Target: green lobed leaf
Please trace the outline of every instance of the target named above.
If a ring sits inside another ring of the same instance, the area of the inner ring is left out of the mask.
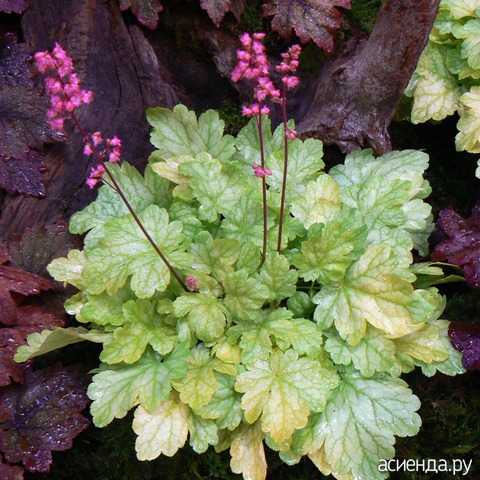
[[[252,195],[250,196],[246,195],[239,198],[235,205],[235,209],[230,212],[222,222],[221,227],[221,233],[223,237],[237,239],[242,245],[245,242],[261,247],[263,243],[263,213],[261,201]],[[273,220],[268,217],[267,226],[269,230],[273,225]]]
[[[318,361],[304,357],[299,358],[297,353],[292,349],[285,352],[274,351],[270,357],[270,361],[258,360],[251,365],[247,366],[247,371],[240,373],[237,377],[235,388],[239,392],[244,393],[241,404],[245,412],[245,418],[250,424],[260,418],[263,431],[269,434],[275,442],[282,442],[289,439],[295,430],[305,426],[311,411],[321,411],[325,408],[326,402],[331,390],[338,385],[338,374],[330,367],[321,365]]]
[[[325,345],[325,349],[330,353],[331,357],[335,364],[344,365],[349,365],[352,363],[359,372],[365,377],[371,377],[377,372],[391,372],[395,365],[395,342],[389,339],[380,331],[371,326],[368,326],[365,335],[357,345],[353,346],[344,341],[338,334],[333,333],[328,335]]]
[[[260,149],[259,131],[256,118],[252,118],[239,132],[235,140],[235,145],[237,152],[234,158],[247,166],[251,169],[252,164],[259,164],[261,156]],[[269,158],[273,152],[282,151],[284,147],[284,135],[283,124],[279,125],[272,134],[270,118],[264,115],[262,118],[262,142],[264,150],[264,154],[265,158]],[[294,131],[294,125],[293,121],[289,121],[288,126]]]
[[[82,280],[82,275],[83,269],[87,262],[87,260],[84,252],[76,249],[69,252],[67,257],[54,259],[47,267],[48,273],[56,280],[64,283],[64,285],[70,284],[79,289],[83,289],[85,287]]]
[[[322,159],[323,155],[323,144],[320,140],[310,139],[302,141],[299,138],[289,142],[289,148],[287,177],[288,187],[286,194],[287,199],[298,196],[304,196],[305,192],[306,186],[310,180],[314,180],[316,175],[325,165]],[[281,150],[272,154],[267,160],[267,166],[272,171],[272,175],[267,177],[267,182],[270,187],[280,192],[282,188],[284,165],[284,152]]]
[[[149,344],[156,351],[163,356],[171,352],[178,341],[175,327],[166,323],[162,317],[157,313],[156,306],[152,301],[144,299],[127,301],[122,307],[122,312],[124,319],[122,326],[116,329],[113,333],[113,338],[104,348],[100,355],[100,360],[107,363],[112,364],[123,362],[130,364],[135,363],[143,354]]]
[[[299,354],[305,354],[314,358],[320,356],[323,340],[322,333],[312,321],[304,319],[293,319],[293,313],[284,308],[262,310],[260,317],[256,323],[250,323],[240,324],[230,327],[227,332],[228,339],[234,344],[238,344],[242,350],[242,360],[243,364],[249,364],[257,360],[267,360],[275,346],[284,351],[291,347]]]
[[[239,428],[234,432],[232,436],[230,452],[231,458],[230,464],[232,472],[237,473],[241,473],[245,479],[262,480],[266,479],[267,467],[263,442],[264,434],[258,421],[252,425],[241,424]]]
[[[213,157],[223,161],[228,159],[234,154],[235,150],[233,145],[234,141],[233,137],[229,135],[224,135],[224,121],[220,119],[218,113],[213,110],[209,110],[201,115],[198,119],[193,111],[189,111],[184,105],[176,105],[173,110],[160,107],[147,109],[147,120],[152,125],[151,142],[158,150],[158,154],[164,158],[177,157],[184,155],[195,157],[198,153],[207,152]]]
[[[218,428],[214,421],[200,417],[191,411],[187,419],[189,432],[190,433],[189,444],[196,453],[204,453],[210,445],[216,445],[218,442]]]
[[[301,221],[306,229],[310,228],[314,223],[325,223],[332,218],[335,213],[339,211],[341,207],[339,186],[330,175],[320,174],[316,180],[308,183],[306,187],[304,196],[299,196],[292,198],[291,213]]]
[[[150,166],[145,169],[145,177],[139,173],[137,169],[124,161],[120,164],[110,164],[109,169],[135,212],[139,213],[152,204],[164,207],[168,206],[169,194],[169,183],[151,171]],[[88,236],[92,239],[97,233],[98,229],[111,219],[124,217],[129,211],[118,193],[108,185],[104,185],[99,189],[97,199],[81,211],[73,214],[70,220],[69,227],[72,233],[82,234],[91,229],[95,230]]]
[[[461,86],[459,86],[457,78],[450,72],[446,66],[445,61],[446,56],[450,48],[448,45],[441,45],[433,43],[429,43],[422,54],[417,65],[416,75],[412,80],[414,83],[407,90],[413,91],[413,103],[411,115],[411,121],[415,124],[425,122],[430,119],[435,120],[442,120],[458,111],[460,104],[460,97],[463,92]]]
[[[235,365],[226,363],[217,358],[210,357],[210,351],[200,344],[192,350],[192,354],[189,361],[189,367],[184,377],[180,380],[173,382],[173,386],[180,394],[180,400],[195,410],[199,410],[210,402],[215,394],[217,383],[215,372],[225,373],[235,375],[236,371]]]
[[[394,456],[395,435],[403,437],[417,435],[421,422],[416,412],[420,406],[418,398],[414,396],[403,380],[383,374],[377,374],[370,378],[363,378],[359,372],[342,374],[342,380],[328,401],[325,411],[317,415],[312,415],[306,428],[295,433],[292,445],[292,451],[302,454],[316,453],[322,447],[326,463],[330,465],[335,475],[348,474],[355,478],[364,478],[373,480],[382,479],[388,476],[388,472],[380,472],[378,468],[380,460],[387,460]]]
[[[216,221],[219,214],[227,214],[238,209],[237,203],[242,197],[252,195],[256,187],[256,183],[254,177],[247,175],[240,165],[231,163],[223,164],[217,159],[208,157],[200,161],[193,161],[184,163],[179,166],[180,173],[187,175],[191,177],[189,184],[193,191],[195,198],[199,201],[200,205],[198,213],[200,219],[208,222],[212,222]]]
[[[470,67],[476,70],[480,69],[480,62],[479,58],[480,54],[480,18],[469,19],[465,24],[456,24],[452,30],[453,35],[457,38],[463,39],[461,46],[461,57],[466,60]]]
[[[356,345],[365,336],[367,322],[384,332],[393,336],[401,336],[416,330],[419,322],[425,322],[433,312],[435,307],[429,303],[420,302],[420,294],[414,294],[412,284],[395,273],[398,265],[392,250],[387,244],[372,245],[360,259],[352,264],[347,271],[342,284],[338,286],[325,286],[315,297],[313,301],[318,304],[313,317],[320,323],[320,329],[328,328],[333,322],[341,337],[351,345]]]
[[[480,153],[480,122],[479,118],[480,106],[480,86],[475,86],[470,89],[470,91],[463,94],[460,98],[465,107],[461,113],[461,115],[457,125],[459,131],[455,138],[455,142],[457,150],[466,150],[472,153]]]
[[[234,387],[235,381],[235,377],[225,374],[217,372],[215,375],[217,382],[215,391],[209,403],[196,411],[201,417],[214,420],[220,429],[234,430],[240,424],[242,417],[242,410],[240,405],[241,399],[241,394],[235,391]]]
[[[175,317],[187,316],[189,325],[191,329],[199,339],[205,342],[212,342],[219,339],[224,333],[227,322],[227,317],[228,313],[222,301],[209,293],[188,293],[181,296],[177,297],[173,304]]]
[[[189,409],[185,404],[177,400],[172,394],[169,398],[160,403],[157,409],[150,411],[140,405],[135,411],[135,415],[132,425],[133,429],[138,436],[135,445],[138,460],[153,460],[162,454],[171,457],[185,444],[188,434],[188,421]]]
[[[110,365],[102,364],[94,376],[91,384],[88,389],[88,395],[93,402],[91,406],[91,412],[95,426],[100,427],[107,425],[115,418],[123,418],[131,408],[140,403],[143,407],[149,411],[155,410],[161,406],[163,402],[168,400],[172,379],[178,379],[184,376],[188,366],[187,359],[190,353],[183,344],[178,344],[168,356],[162,357],[150,351],[146,353],[135,364],[129,365],[124,364],[116,365]]]
[[[223,283],[225,291],[225,305],[229,310],[233,318],[248,320],[254,319],[259,313],[259,311],[263,305],[271,296],[269,289],[262,283],[254,277],[249,277],[245,270],[240,270],[227,275]]]
[[[164,291],[170,282],[170,271],[140,229],[131,215],[111,220],[104,227],[104,236],[91,248],[86,247],[88,262],[83,271],[82,279],[88,285],[87,292],[94,294],[99,294],[106,290],[109,295],[114,295],[127,281],[130,276],[130,286],[138,298],[148,298],[154,295],[155,291]],[[171,264],[177,268],[188,268],[191,263],[190,256],[182,250],[183,233],[181,223],[176,221],[169,222],[168,212],[152,204],[140,215],[142,223],[154,241]]]
[[[89,322],[104,326],[107,325],[120,326],[125,322],[125,318],[123,314],[123,305],[128,301],[134,299],[134,295],[130,288],[124,286],[117,292],[115,296],[111,296],[104,292],[98,295],[93,295],[87,294],[77,315],[77,320],[84,323]]]
[[[222,281],[226,274],[233,271],[232,265],[236,262],[240,254],[240,243],[234,239],[214,239],[210,233],[203,231],[196,236],[194,243],[190,245],[189,252],[193,258],[192,269],[208,274],[212,273],[217,280]]]
[[[291,296],[296,292],[296,285],[298,278],[296,270],[290,269],[290,264],[285,256],[273,252],[268,254],[258,273],[255,277],[257,279],[270,290],[270,294],[269,301],[278,301]]]
[[[301,253],[294,255],[292,259],[293,264],[298,270],[298,275],[306,281],[318,281],[323,284],[336,282],[343,278],[347,269],[359,256],[359,247],[363,248],[366,237],[367,230],[360,216],[353,210],[344,210],[319,230],[320,235],[313,235],[301,244]]]
[[[14,357],[15,362],[24,362],[30,359],[58,349],[68,345],[88,340],[97,343],[109,342],[111,335],[94,329],[88,330],[83,327],[72,327],[64,328],[58,327],[51,330],[42,330],[42,332],[35,332],[28,335],[27,340],[28,344],[19,347]]]

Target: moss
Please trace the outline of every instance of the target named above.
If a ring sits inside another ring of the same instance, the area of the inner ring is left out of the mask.
[[[370,33],[375,23],[378,12],[385,0],[352,0],[351,5],[351,9],[345,13],[345,26],[350,29],[355,30],[359,29],[364,32]]]

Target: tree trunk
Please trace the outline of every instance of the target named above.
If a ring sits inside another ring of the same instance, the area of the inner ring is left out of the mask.
[[[392,150],[390,138],[387,130],[410,78],[416,67],[419,57],[425,46],[435,18],[440,0],[388,0],[380,10],[374,28],[368,40],[363,39],[350,46],[349,52],[326,65],[323,71],[313,100],[304,120],[300,122],[297,129],[303,136],[319,138],[327,144],[336,144],[346,153],[369,146],[373,148],[376,154],[381,154]]]

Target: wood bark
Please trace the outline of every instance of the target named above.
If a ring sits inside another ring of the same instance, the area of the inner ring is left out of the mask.
[[[319,80],[313,101],[304,118],[299,124],[297,129],[304,136],[312,136],[320,139],[328,144],[337,144],[345,153],[371,146],[378,155],[392,150],[390,138],[387,130],[410,78],[416,67],[419,57],[425,46],[438,10],[439,0],[388,0],[380,10],[374,28],[369,38],[357,40],[344,55],[326,65]]]
[[[84,82],[84,87],[94,92],[94,102],[81,108],[78,114],[81,122],[87,132],[102,131],[104,138],[110,138],[116,135],[123,140],[123,157],[141,169],[145,166],[151,147],[149,141],[149,127],[145,119],[145,108],[161,105],[171,108],[179,101],[173,87],[165,80],[169,73],[160,63],[138,26],[126,26],[116,1],[86,0],[30,0],[28,10],[23,14],[22,25],[25,41],[29,43],[34,51],[50,50],[57,41],[74,60],[76,70]],[[68,219],[72,213],[84,207],[94,199],[95,193],[86,186],[85,180],[95,162],[93,158],[90,163],[83,154],[83,143],[79,132],[71,128],[66,132],[68,140],[49,149],[45,161],[48,169],[45,175],[46,194],[44,198],[8,196],[4,199],[0,224],[0,240],[5,241],[21,234],[26,228],[39,222],[54,223],[62,219]]]

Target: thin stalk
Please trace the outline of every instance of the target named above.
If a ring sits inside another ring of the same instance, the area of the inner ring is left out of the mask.
[[[268,213],[267,202],[267,197],[266,178],[265,174],[262,178],[262,190],[263,212],[263,242],[261,258],[261,264],[265,261],[266,256],[267,244],[267,217]],[[259,141],[261,161],[261,166],[264,172],[265,170],[265,157],[263,137],[262,115],[263,114],[259,113],[257,122],[257,126],[259,131]],[[259,108],[261,113],[262,105],[260,104]]]
[[[72,119],[79,130],[85,142],[89,144],[95,157],[104,168],[110,180],[112,188],[117,192],[142,232],[171,273],[186,292],[190,291],[185,283],[176,270],[171,264],[160,249],[146,229],[123,192],[120,186],[110,171],[102,157],[96,148],[89,139],[85,131],[79,122],[75,114],[72,111]]]
[[[287,180],[288,158],[288,138],[287,127],[286,96],[286,86],[284,83],[282,94],[282,111],[284,126],[284,161],[283,176],[281,197],[280,210],[279,229],[278,233],[277,250],[279,254],[281,251],[281,247],[283,228],[284,217],[285,203]]]

